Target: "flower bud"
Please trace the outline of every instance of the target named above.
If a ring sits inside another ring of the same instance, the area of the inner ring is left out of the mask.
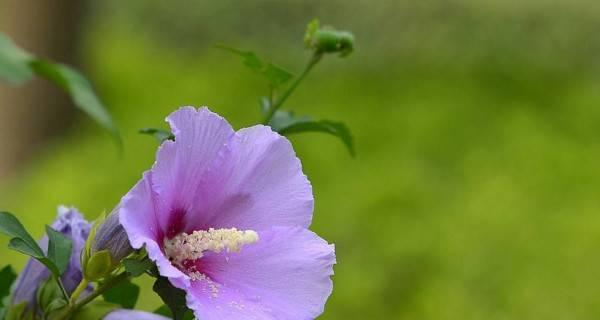
[[[86,250],[82,256],[84,273],[86,279],[93,281],[97,280],[107,275],[117,267],[123,259],[133,252],[126,233],[119,221],[119,206],[113,212],[96,226],[86,245]]]
[[[91,252],[92,254],[99,251],[106,250],[110,252],[113,261],[119,262],[133,251],[126,233],[119,221],[119,217],[118,210],[116,210],[107,217],[105,221],[101,224],[96,232],[94,239],[91,245]]]
[[[341,31],[328,27],[320,28],[318,20],[314,20],[308,25],[304,40],[307,47],[311,49],[314,49],[317,54],[328,53],[340,53],[341,58],[348,55],[354,50],[354,35],[347,31]]]

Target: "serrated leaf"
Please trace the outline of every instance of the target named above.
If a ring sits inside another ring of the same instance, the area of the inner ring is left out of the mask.
[[[288,135],[296,133],[309,132],[323,132],[338,137],[344,144],[347,148],[351,156],[355,157],[355,150],[352,136],[348,128],[344,123],[327,120],[316,121],[306,116],[297,117],[291,112],[281,111],[277,111],[269,123],[273,130],[283,135]]]
[[[6,265],[1,271],[0,269],[0,307],[4,306],[3,305],[3,299],[9,294],[11,286],[16,278],[16,275],[14,271],[10,265]]]
[[[216,47],[225,50],[240,56],[244,65],[245,65],[255,72],[265,77],[274,88],[279,87],[288,81],[293,78],[293,74],[283,68],[272,63],[264,63],[253,51],[245,51],[225,46],[220,45]]]
[[[56,266],[60,274],[64,273],[69,263],[72,251],[72,241],[64,235],[57,231],[46,225],[46,231],[49,240],[48,245],[47,256]]]
[[[153,262],[147,257],[143,258],[145,259],[140,260],[129,258],[123,260],[123,264],[126,271],[130,273],[133,277],[137,277],[143,274],[148,270],[155,266]]]
[[[18,47],[6,36],[0,33],[0,79],[4,80],[11,84],[20,84],[32,78],[33,77],[33,73],[29,66],[30,61],[33,59],[33,56]]]
[[[161,143],[167,140],[175,140],[175,136],[169,131],[161,129],[153,128],[143,128],[138,131],[138,132],[142,134],[146,134],[154,136],[159,143]]]
[[[81,308],[73,315],[72,320],[102,320],[109,313],[114,310],[119,308],[119,305],[104,301],[99,300],[95,300],[90,303],[85,305]]]
[[[71,97],[75,105],[100,125],[111,133],[116,142],[120,145],[121,143],[119,132],[107,110],[95,93],[91,85],[87,79],[76,70],[64,64],[51,63],[42,59],[31,60],[30,66],[35,73],[65,90]]]
[[[138,299],[140,291],[140,287],[128,281],[120,284],[112,288],[103,294],[105,301],[112,303],[117,304],[126,309],[133,309]]]
[[[186,304],[186,295],[185,291],[174,287],[167,278],[159,277],[156,281],[153,286],[153,290],[160,296],[164,303],[168,306],[171,311],[174,320],[183,320],[186,314],[190,311]]]

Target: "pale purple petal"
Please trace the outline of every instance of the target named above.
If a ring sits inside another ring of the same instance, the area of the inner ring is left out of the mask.
[[[61,279],[68,293],[71,293],[76,287],[82,278],[80,262],[80,254],[90,230],[90,225],[76,209],[60,206],[58,209],[58,216],[51,226],[54,229],[67,236],[73,242],[71,259],[67,268]],[[46,267],[34,259],[29,259],[24,269],[19,275],[12,293],[12,304],[19,304],[26,301],[30,307],[35,306],[37,289],[44,281],[50,277],[50,273]],[[39,242],[41,248],[46,252],[48,243],[48,239],[45,235]]]
[[[184,274],[172,265],[164,255],[161,249],[162,244],[161,231],[159,226],[156,207],[156,197],[151,187],[151,172],[146,172],[143,177],[122,199],[119,207],[119,215],[120,221],[128,235],[131,246],[136,249],[140,249],[145,245],[150,258],[155,261],[162,275],[169,277],[185,278]]]
[[[263,229],[274,225],[309,227],[312,218],[313,200],[311,184],[303,173],[300,161],[296,156],[292,146],[286,138],[272,131],[269,127],[259,125],[239,130],[222,153],[217,162],[204,177],[199,191],[195,194],[196,200],[191,210],[198,217],[191,228],[192,230],[225,227],[236,227],[240,229]]]
[[[107,320],[168,320],[171,319],[160,315],[143,311],[124,309],[118,309],[111,312],[102,319]]]
[[[188,306],[194,310],[197,318],[206,320],[229,319],[314,319],[323,312],[325,303],[332,290],[331,276],[335,262],[334,248],[311,231],[298,227],[275,227],[259,233],[260,239],[257,243],[245,246],[239,253],[208,254],[198,262],[204,274],[214,281],[193,281],[188,292]]]
[[[172,113],[167,119],[175,137],[175,141],[165,141],[161,146],[157,154],[157,160],[152,169],[152,188],[159,196],[158,204],[161,213],[158,218],[159,225],[168,237],[172,237],[186,229],[186,221],[194,218],[189,210],[196,198],[198,186],[202,175],[207,170],[222,148],[235,133],[226,120],[205,108],[196,109],[192,107],[183,107]]]

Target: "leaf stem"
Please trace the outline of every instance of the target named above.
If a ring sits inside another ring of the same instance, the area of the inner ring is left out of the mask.
[[[272,106],[270,108],[264,119],[263,124],[267,125],[273,117],[275,113],[288,98],[308,74],[311,70],[321,59],[323,54],[321,53],[315,52],[311,58],[303,71],[295,80],[290,86]]]
[[[69,296],[59,276],[54,276],[57,283],[62,293],[64,298],[68,300],[69,298]]]

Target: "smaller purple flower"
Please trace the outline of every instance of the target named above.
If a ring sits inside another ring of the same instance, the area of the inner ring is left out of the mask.
[[[90,230],[90,225],[83,217],[76,208],[68,208],[64,206],[58,206],[58,216],[51,226],[54,229],[60,232],[73,241],[72,252],[69,264],[65,272],[60,278],[66,290],[69,294],[73,292],[82,278],[80,259],[80,254],[84,246]],[[38,312],[37,308],[36,297],[37,291],[44,281],[50,277],[50,273],[48,269],[35,259],[29,259],[25,267],[16,280],[12,293],[11,304],[16,305],[24,302],[27,303],[27,309]],[[48,237],[44,236],[39,242],[41,248],[46,251],[48,244]]]
[[[119,309],[112,311],[102,319],[105,320],[171,320],[163,316],[147,312],[135,310],[123,309]]]

